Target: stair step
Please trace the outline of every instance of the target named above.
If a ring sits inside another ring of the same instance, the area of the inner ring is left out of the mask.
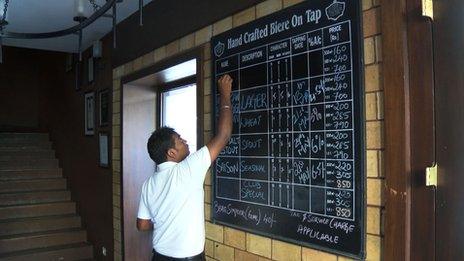
[[[0,206],[18,205],[33,204],[52,202],[59,202],[66,201],[70,200],[71,196],[69,191],[65,190],[60,190],[56,191],[41,191],[37,192],[17,193],[8,193],[0,194]]]
[[[27,205],[12,206],[0,207],[0,221],[7,219],[20,218],[35,217],[56,215],[76,214],[76,204],[70,201],[68,202],[61,202],[41,204]]]
[[[77,228],[81,227],[81,220],[79,216],[73,215],[68,215],[66,216],[54,216],[38,217],[18,219],[11,219],[0,221],[0,236],[14,235],[28,233],[41,232],[55,230],[68,229]]]
[[[55,151],[53,150],[47,150],[43,149],[45,150],[27,151],[16,151],[0,152],[0,161],[18,160],[18,161],[22,160],[45,159],[54,159],[55,157]]]
[[[58,168],[54,169],[36,170],[29,170],[5,171],[1,171],[0,169],[0,180],[12,180],[31,179],[52,178],[62,177],[62,170]]]
[[[56,159],[37,159],[33,160],[29,160],[21,161],[16,160],[8,161],[0,161],[0,170],[18,170],[39,169],[50,169],[57,168],[59,167],[58,160]]]
[[[56,178],[54,179],[42,179],[22,180],[18,180],[0,181],[0,193],[13,192],[38,191],[49,190],[62,190],[66,189],[66,179],[62,178]]]
[[[0,133],[0,143],[7,141],[15,140],[18,141],[25,141],[23,140],[30,141],[39,141],[37,142],[44,141],[49,141],[49,135],[46,133]]]
[[[37,261],[47,261],[54,260],[58,261],[79,260],[93,260],[93,248],[91,244],[85,243],[79,243],[77,244],[65,245],[54,247],[35,249],[25,251],[21,251],[10,253],[7,255],[0,255],[0,260],[5,261],[28,261],[32,260]]]
[[[81,229],[76,230],[70,230],[56,231],[44,233],[33,233],[10,236],[6,236],[0,237],[0,254],[4,254],[19,251],[32,249],[50,247],[78,243],[82,243],[86,241],[86,231]]]
[[[50,142],[45,142],[47,143],[29,144],[6,144],[0,143],[0,152],[6,152],[21,151],[19,152],[26,151],[34,151],[48,149],[52,149],[52,143]]]

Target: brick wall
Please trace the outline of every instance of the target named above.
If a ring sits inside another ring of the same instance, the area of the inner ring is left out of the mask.
[[[367,231],[366,240],[367,260],[380,260],[382,255],[382,239],[383,235],[382,220],[384,204],[382,193],[382,188],[384,180],[384,144],[383,135],[384,125],[382,77],[382,62],[379,0],[362,0],[364,41],[365,75],[365,97],[367,189]],[[202,29],[181,38],[114,69],[113,76],[113,204],[115,260],[122,260],[120,192],[120,129],[120,79],[124,76],[194,47],[203,46],[204,50],[203,77],[204,87],[204,141],[207,142],[211,137],[211,75],[210,38],[225,31],[249,22],[300,2],[302,0],[268,0],[248,9],[223,19]],[[209,171],[204,185],[205,193],[206,250],[207,260],[300,260],[343,261],[351,259],[260,236],[223,226],[212,224],[211,219],[211,172]]]

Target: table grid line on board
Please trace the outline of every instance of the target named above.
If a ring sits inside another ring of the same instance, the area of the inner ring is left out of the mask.
[[[351,101],[352,108],[353,110],[353,77],[352,71],[353,71],[352,51],[351,34],[350,35],[350,40],[348,41],[350,45],[350,49],[351,69],[346,72],[351,72],[351,99],[345,101]],[[272,152],[274,148],[270,147],[270,143],[269,120],[268,123],[268,129],[267,133],[268,141],[268,154],[270,149]],[[292,84],[294,80],[291,74],[290,76],[290,87],[291,97],[293,97],[293,91]],[[241,133],[241,116],[239,111],[238,116],[239,123],[238,134],[240,137]],[[238,78],[239,84],[240,82],[240,72],[242,68],[240,62],[238,62],[238,69],[237,67],[238,74]],[[287,57],[288,56],[284,56],[277,59],[267,60],[264,62],[258,64],[264,63],[268,64],[273,61]],[[272,181],[270,177],[270,173],[268,170],[268,192],[269,192],[269,183],[275,182],[273,178]],[[290,59],[290,66],[292,66],[292,62],[293,56],[292,50],[290,47],[290,54],[288,58]],[[239,166],[239,185],[241,189],[242,178],[241,175],[241,169]],[[324,116],[323,121],[324,129],[322,132],[324,133],[324,138],[326,135],[326,131],[325,126],[326,122],[326,118]],[[241,152],[241,142],[239,142],[239,152],[238,150],[239,155],[238,157],[240,162],[242,157]],[[266,74],[268,86],[269,86],[269,71],[266,65]],[[310,200],[308,201],[310,213],[311,211],[311,192],[309,192],[309,196]],[[292,208],[294,208],[294,192],[292,186]],[[240,92],[243,91],[239,88],[238,92],[239,96],[238,103],[240,108],[241,99],[240,98]],[[294,137],[293,124],[291,124],[292,132],[291,130],[292,139],[293,141]],[[355,157],[354,150],[354,141],[352,141],[353,146],[352,148],[353,158]],[[327,148],[324,143],[324,157],[327,153]],[[293,148],[291,152],[292,156],[292,167],[293,165],[294,152]],[[324,46],[324,42],[322,42],[323,47],[316,50],[322,50],[329,47]],[[334,46],[341,45],[348,42],[341,42],[341,43],[330,45]],[[295,106],[290,106],[291,111],[291,115],[293,115],[293,110]],[[351,113],[352,119],[352,126],[354,126],[353,119],[353,111],[352,109]],[[353,175],[353,185],[351,190],[353,190],[355,186],[354,181],[354,172]],[[294,177],[292,174],[292,178],[291,185],[295,184],[294,181]],[[266,45],[266,54],[269,47],[272,43]],[[320,30],[324,35],[324,28],[319,29],[314,31]],[[322,77],[326,77],[324,68],[323,68],[323,72]],[[323,66],[324,66],[324,57],[322,54],[322,62]],[[278,74],[280,77],[280,66],[278,66]],[[268,161],[268,169],[271,170],[270,165],[270,161]],[[279,119],[279,129],[281,130],[282,126],[280,126],[281,121]],[[326,109],[324,105],[323,109],[324,111],[324,115],[326,114]],[[327,180],[325,177],[325,187],[327,187]],[[326,104],[324,96],[322,104]],[[324,192],[324,201],[326,201],[326,195]],[[324,207],[324,216],[326,213],[326,207]],[[268,115],[271,110],[272,109],[268,108]],[[350,33],[351,31],[351,24],[349,24]],[[325,158],[322,160],[325,163],[327,159]],[[236,54],[233,54],[239,57],[240,53]],[[269,105],[269,93],[267,97]],[[268,204],[269,202],[269,198],[270,192],[268,194]],[[254,48],[256,49],[262,47],[265,45]],[[343,129],[339,130],[331,130],[334,131],[342,131]],[[280,81],[276,84],[283,84]],[[280,153],[281,147],[279,147],[279,155]],[[282,179],[281,172],[279,178]],[[291,39],[291,37],[290,37],[283,40]],[[282,40],[275,42],[284,42]],[[308,89],[310,88],[310,84],[308,84]],[[354,139],[354,135],[352,135],[352,139]],[[307,56],[308,61],[310,56]],[[239,194],[239,199],[242,197]],[[353,132],[355,130],[349,129]],[[309,51],[303,53],[309,53]],[[308,77],[308,80],[312,77]],[[308,131],[309,134],[312,131]],[[268,158],[272,155],[268,155],[268,156]],[[256,64],[250,65],[255,66]],[[341,102],[339,101],[333,101],[336,102]],[[344,23],[344,21],[339,24]],[[310,50],[314,52],[315,50]],[[288,71],[286,75],[288,76]],[[272,192],[274,195],[274,190]],[[282,198],[280,194],[280,199]],[[308,42],[305,43],[308,45]],[[338,72],[333,74],[340,73]],[[266,90],[269,92],[269,89]],[[287,65],[285,68],[287,69]],[[289,180],[287,176],[287,180]],[[308,34],[309,32],[305,33]],[[288,196],[287,201],[288,203]],[[215,66],[216,68],[216,63]],[[289,120],[292,121],[294,120]],[[355,159],[350,159],[353,160]],[[354,199],[353,202],[354,204]],[[321,213],[316,213],[319,214]],[[353,215],[354,217],[354,212]]]

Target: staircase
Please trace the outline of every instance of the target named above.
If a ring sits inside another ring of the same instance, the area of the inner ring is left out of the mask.
[[[70,200],[70,194],[66,186],[66,180],[62,176],[62,171],[59,166],[47,134],[31,133],[0,133],[0,261],[32,260],[36,261],[43,260],[91,260],[93,256],[93,246],[86,242],[86,231],[82,229],[80,217],[76,213],[76,204]]]

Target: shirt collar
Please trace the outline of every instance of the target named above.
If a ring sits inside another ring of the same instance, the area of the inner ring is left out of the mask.
[[[170,168],[176,165],[178,163],[176,162],[171,161],[167,161],[162,163],[158,165],[157,166],[157,171],[162,171]]]

